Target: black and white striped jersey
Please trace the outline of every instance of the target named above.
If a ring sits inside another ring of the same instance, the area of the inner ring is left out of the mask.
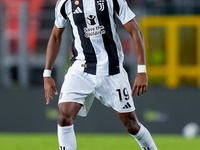
[[[55,25],[59,28],[65,27],[66,23],[69,21],[72,29],[73,35],[72,51],[73,55],[73,61],[79,61],[84,68],[84,72],[99,75],[113,75],[119,73],[119,67],[123,62],[124,56],[120,40],[116,30],[115,18],[117,17],[124,25],[126,23],[135,17],[135,15],[130,9],[127,4],[126,0],[58,0],[55,10]]]

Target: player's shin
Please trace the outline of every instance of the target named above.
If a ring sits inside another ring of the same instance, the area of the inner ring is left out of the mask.
[[[147,129],[141,124],[139,132],[135,135],[131,135],[131,134],[129,135],[133,136],[143,150],[158,150],[152,138],[152,137]]]
[[[57,127],[58,132],[58,136],[59,146],[60,150],[76,150],[77,145],[76,141],[75,132],[74,134],[74,129],[73,125],[69,126],[65,126],[63,127],[59,125],[58,124],[58,129]]]

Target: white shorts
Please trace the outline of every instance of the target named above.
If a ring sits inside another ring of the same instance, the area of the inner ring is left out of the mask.
[[[135,108],[132,97],[131,96],[131,88],[129,83],[127,74],[123,67],[121,67],[120,72],[119,74],[107,76],[98,75],[94,75],[83,72],[77,65],[72,65],[69,69],[65,77],[61,90],[58,103],[69,102],[75,102],[79,103],[83,105],[78,114],[80,116],[86,116],[92,104],[95,97],[99,100],[106,106],[111,107],[118,112],[123,113],[130,112],[135,110]]]

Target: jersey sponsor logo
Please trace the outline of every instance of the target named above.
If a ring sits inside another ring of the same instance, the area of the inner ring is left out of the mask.
[[[104,11],[104,0],[101,0],[97,1],[98,6],[99,4],[99,9],[100,11]]]
[[[101,35],[106,33],[105,28],[102,24],[101,26],[89,27],[85,27],[84,29],[85,37],[88,38],[92,36],[94,36]],[[96,25],[97,21],[97,17],[93,15],[89,15],[87,18],[87,24],[91,26],[92,26]]]
[[[84,29],[86,39],[87,38],[88,38],[92,36],[94,36],[101,35],[106,33],[104,26],[102,25],[103,26],[98,26],[91,28],[90,28],[85,27]]]
[[[83,13],[81,9],[79,8],[81,7],[77,7],[74,11],[73,14],[78,14]]]
[[[87,23],[90,25],[95,25],[97,21],[97,20],[96,16],[92,15],[89,15],[87,18]]]

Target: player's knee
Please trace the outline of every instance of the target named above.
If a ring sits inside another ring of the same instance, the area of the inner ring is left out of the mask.
[[[135,112],[133,111],[134,112],[126,113],[118,113],[118,115],[120,119],[124,125],[127,131],[128,132],[133,135],[137,134],[140,128],[139,124],[139,120],[138,122]]]
[[[137,134],[140,128],[140,127],[137,121],[129,120],[129,119],[123,122],[126,129],[128,133],[132,134],[133,135]]]
[[[127,132],[133,135],[137,134],[140,128],[141,127],[137,124],[131,125],[133,124],[126,126],[126,128]]]
[[[59,113],[58,118],[58,124],[61,126],[69,126],[73,124],[73,119],[72,115],[69,114]]]

